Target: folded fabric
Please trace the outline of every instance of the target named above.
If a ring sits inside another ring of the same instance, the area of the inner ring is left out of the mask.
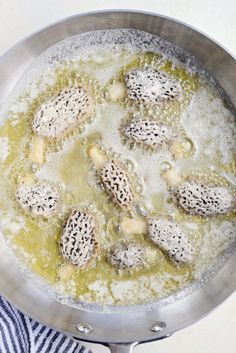
[[[91,351],[87,349],[72,338],[65,335],[55,330],[45,326],[37,322],[23,314],[11,305],[2,297],[0,297],[0,353],[91,353]]]

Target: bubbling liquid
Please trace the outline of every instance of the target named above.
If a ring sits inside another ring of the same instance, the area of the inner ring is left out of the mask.
[[[74,304],[80,301],[105,305],[121,305],[145,303],[166,298],[189,286],[193,287],[210,277],[217,268],[222,265],[235,245],[236,213],[209,219],[187,215],[171,201],[167,184],[161,175],[173,167],[183,178],[191,177],[217,185],[227,185],[235,195],[235,155],[236,147],[235,138],[236,128],[234,112],[225,103],[225,98],[209,76],[197,61],[186,52],[155,36],[135,30],[110,30],[84,34],[70,38],[49,49],[37,60],[20,81],[2,109],[1,115],[3,119],[0,128],[0,161],[1,167],[0,190],[0,225],[3,234],[19,259],[21,265],[27,268],[29,277],[40,277],[50,294],[65,302]],[[132,214],[143,219],[149,213],[179,221],[197,250],[193,264],[176,267],[172,265],[158,247],[149,240],[146,235],[123,234],[120,227],[121,213],[108,199],[87,157],[87,149],[94,142],[108,154],[121,159],[141,196]],[[31,121],[35,112],[43,102],[65,87],[77,84],[84,86],[92,93],[96,111],[89,121],[59,142],[51,142],[47,146],[45,163],[41,166],[29,162],[30,146],[32,136]],[[61,257],[58,244],[64,220],[69,211],[76,205],[97,209],[102,216],[99,242],[101,250],[99,257],[92,262],[88,269],[82,270],[67,264]],[[165,72],[180,83],[183,93],[181,100],[150,106],[140,105],[124,97],[113,101],[109,92],[109,86],[116,83],[122,84],[126,72],[134,68],[143,68],[146,64]],[[58,187],[61,197],[59,210],[55,217],[47,220],[33,218],[22,211],[15,201],[15,189],[27,175],[36,180],[48,180]],[[177,159],[167,146],[151,151],[124,140],[120,132],[121,125],[138,116],[153,119],[172,128],[177,135],[184,155]],[[145,246],[148,255],[146,267],[134,272],[118,272],[107,263],[105,253],[112,245],[122,239]]]

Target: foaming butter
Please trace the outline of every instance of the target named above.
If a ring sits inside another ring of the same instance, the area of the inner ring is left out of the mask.
[[[120,305],[144,303],[165,298],[188,286],[201,280],[210,268],[216,268],[218,263],[235,242],[235,214],[207,219],[184,214],[171,200],[168,187],[163,177],[163,171],[173,168],[184,178],[193,177],[221,185],[228,185],[235,194],[235,117],[204,70],[191,56],[157,37],[143,32],[127,30],[97,32],[73,37],[59,44],[43,54],[16,87],[2,111],[3,122],[0,128],[0,161],[1,167],[0,196],[0,226],[9,243],[22,263],[29,269],[32,277],[39,276],[57,297],[68,298],[78,301]],[[148,212],[180,221],[197,250],[193,264],[176,267],[172,265],[156,245],[149,240],[145,234],[123,234],[119,229],[120,215],[117,209],[107,198],[88,159],[87,150],[93,142],[120,157],[138,184],[142,198],[138,207]],[[40,164],[31,163],[29,159],[32,136],[31,122],[35,112],[40,105],[63,88],[75,84],[87,86],[92,93],[95,105],[94,113],[89,121],[59,142],[51,142],[46,145],[44,162]],[[101,250],[97,259],[92,261],[88,269],[80,270],[64,261],[59,250],[59,240],[66,213],[75,205],[91,205],[103,215],[103,227],[99,241]],[[149,65],[170,75],[180,83],[183,93],[181,100],[149,107],[135,104],[126,98],[122,87],[125,71]],[[26,176],[37,180],[49,180],[57,185],[61,194],[60,209],[52,220],[33,219],[22,211],[15,201],[15,189]],[[130,144],[121,137],[120,126],[133,117],[139,116],[153,118],[174,130],[178,137],[179,149],[171,150],[167,146],[154,151],[144,150],[134,143]],[[110,245],[122,239],[136,242],[146,248],[149,261],[144,268],[134,272],[118,272],[108,264],[105,254]],[[185,58],[185,67],[177,57]],[[111,85],[116,85],[116,91],[109,91]]]

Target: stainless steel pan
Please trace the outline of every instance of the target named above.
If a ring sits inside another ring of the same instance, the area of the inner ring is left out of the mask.
[[[0,292],[23,311],[38,321],[68,333],[80,339],[109,345],[112,352],[127,353],[138,343],[164,338],[202,318],[223,301],[236,289],[236,253],[232,255],[230,259],[218,273],[202,287],[183,298],[164,306],[157,303],[150,306],[143,305],[130,307],[111,308],[110,312],[103,312],[102,308],[91,306],[78,309],[62,304],[51,298],[28,279],[1,247],[0,262]],[[95,30],[117,28],[133,28],[150,32],[172,42],[188,51],[198,58],[219,82],[228,95],[232,103],[236,106],[236,61],[228,52],[212,40],[195,30],[174,20],[154,14],[128,11],[105,11],[74,16],[52,25],[34,34],[22,41],[6,53],[0,60],[0,107],[15,84],[24,71],[41,53],[56,43],[70,36],[80,33]]]

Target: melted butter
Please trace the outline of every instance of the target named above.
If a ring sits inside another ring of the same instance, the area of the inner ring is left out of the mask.
[[[86,151],[92,139],[91,138],[84,144],[82,140],[74,142],[71,148],[57,160],[57,165],[55,166],[52,160],[48,162],[43,173],[46,177],[52,167],[54,173],[54,177],[64,185],[64,196],[62,203],[69,206],[89,202],[95,204],[97,209],[106,216],[106,221],[112,220],[118,223],[118,218],[117,211],[111,203],[107,203],[107,198],[103,191],[97,189],[87,182],[91,176],[90,172],[89,163],[86,157]],[[30,267],[33,272],[42,277],[48,282],[52,284],[58,283],[60,266],[65,263],[59,252],[59,243],[61,222],[44,228],[44,224],[37,219],[33,221],[17,207],[15,213],[24,219],[24,228],[19,231],[11,241],[21,259]],[[105,281],[109,287],[113,280],[122,280],[137,279],[141,276],[150,276],[154,274],[166,272],[174,276],[188,274],[188,278],[191,279],[191,274],[188,266],[184,266],[177,269],[171,265],[162,253],[158,250],[158,258],[157,263],[150,266],[137,272],[131,273],[118,273],[108,264],[104,255],[102,255],[93,263],[89,269],[81,271],[76,270],[70,279],[68,283],[64,283],[68,290],[69,294],[77,298],[86,293],[89,285],[98,279]],[[109,244],[120,240],[121,235],[114,230],[114,227],[105,227],[107,233],[105,239],[100,239],[100,244],[106,248]],[[140,244],[156,250],[156,247],[144,236],[140,236],[130,237]],[[4,131],[10,139],[15,135],[16,127],[7,122]],[[18,124],[20,132],[24,131],[25,121]],[[71,291],[69,284],[73,280],[73,290]],[[19,146],[14,146],[20,148],[19,152],[23,152],[18,140]],[[3,166],[7,169],[9,161]],[[13,179],[13,183],[17,184],[17,179]],[[171,281],[171,288],[173,288],[173,281]],[[176,281],[176,289],[179,283]],[[22,173],[26,171],[17,170]],[[99,136],[95,135],[96,140]],[[13,141],[17,144],[16,140]]]
[[[143,285],[148,289],[146,297],[140,298],[133,297],[128,303],[146,302],[154,299],[158,299],[171,294],[192,280],[194,276],[195,265],[178,267],[173,266],[161,251],[143,235],[136,235],[126,236],[117,231],[115,225],[119,223],[119,212],[107,198],[104,192],[100,189],[85,153],[92,141],[110,142],[109,138],[104,135],[104,131],[99,127],[103,116],[95,117],[95,123],[81,135],[76,130],[70,138],[69,147],[64,148],[63,143],[49,144],[47,153],[48,157],[47,161],[41,169],[36,169],[38,179],[51,179],[62,187],[62,197],[61,204],[64,208],[64,213],[52,221],[44,222],[37,219],[33,220],[19,209],[15,202],[11,202],[3,207],[1,212],[7,212],[13,207],[14,216],[22,217],[25,225],[13,237],[10,230],[5,232],[20,257],[32,271],[52,285],[60,285],[68,295],[77,299],[85,298],[89,301],[107,302],[110,296],[114,304],[122,304],[127,303],[127,298],[119,299],[113,288],[114,283],[128,281],[140,282],[140,292]],[[76,70],[68,67],[56,71],[54,85],[50,86],[30,103],[26,113],[5,121],[0,130],[0,137],[8,137],[10,144],[8,157],[1,165],[1,172],[4,178],[2,183],[6,185],[5,197],[14,199],[14,192],[20,177],[33,172],[27,160],[29,152],[29,144],[32,134],[30,127],[30,122],[34,113],[41,103],[54,94],[63,87],[71,83],[87,84],[93,87],[92,92],[98,103],[110,104],[109,100],[105,102],[106,88],[102,88],[95,80],[90,80],[87,74],[78,74]],[[81,271],[75,268],[68,280],[60,279],[60,269],[65,263],[60,254],[59,245],[60,234],[65,214],[72,207],[91,203],[105,218],[100,230],[99,241],[101,248],[100,256],[93,261],[88,269]],[[182,103],[171,103],[163,107],[157,112],[151,109],[145,112],[150,115],[156,114],[159,120],[173,126],[180,132],[183,140],[188,138],[180,123],[180,114],[189,103],[194,92],[202,85],[196,75],[191,75],[182,68],[177,68],[161,57],[150,53],[136,57],[111,79],[120,81],[127,70],[147,64],[152,64],[180,80],[186,95]],[[155,254],[153,260],[144,268],[132,273],[126,272],[118,273],[107,263],[105,253],[108,246],[122,239],[134,241],[146,247]],[[199,217],[188,216],[178,209],[173,204],[166,201],[166,194],[162,190],[153,192],[147,196],[151,201],[154,213],[166,215],[169,208],[174,209],[174,220],[182,222],[191,222],[197,228],[193,231],[186,231],[198,250],[206,231],[206,225],[210,221]],[[220,163],[216,158],[215,165],[220,166],[221,171],[235,175],[235,160],[228,161],[227,165]],[[103,283],[107,291],[105,296],[101,298],[90,287],[98,280]],[[109,62],[100,64],[91,60],[87,64],[92,72],[103,69]],[[212,222],[218,225],[225,221],[233,221],[235,214],[227,216],[222,216]],[[126,112],[129,103],[125,100],[118,103],[122,112]],[[150,283],[144,279],[153,279],[156,275],[156,290],[151,287]],[[158,278],[163,278],[164,283],[162,287],[158,288]],[[133,156],[138,159],[141,152],[135,152]],[[139,109],[131,104],[131,109]],[[206,171],[205,176],[210,175],[210,171]],[[131,158],[132,151],[126,154]],[[123,153],[124,146],[118,151]],[[140,165],[144,170],[146,165]],[[96,117],[99,123],[96,126]],[[173,160],[166,161],[172,164]],[[4,198],[4,192],[0,196]],[[0,202],[4,205],[4,199]]]

